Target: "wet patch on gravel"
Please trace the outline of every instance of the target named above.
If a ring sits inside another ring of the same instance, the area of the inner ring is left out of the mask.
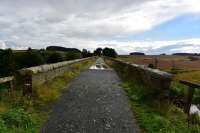
[[[102,58],[98,58],[100,59],[97,59],[96,63],[89,68],[89,69],[96,70],[109,70],[108,64],[107,66]]]

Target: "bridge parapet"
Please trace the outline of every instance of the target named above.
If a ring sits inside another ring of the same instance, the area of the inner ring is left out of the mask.
[[[173,78],[173,75],[169,73],[161,71],[157,69],[152,69],[141,65],[133,64],[125,62],[112,58],[104,57],[106,63],[107,61],[108,65],[110,61],[111,67],[113,67],[122,79],[134,83],[132,84],[137,84],[146,88],[145,93],[149,93],[150,96],[153,93],[159,94],[153,98],[158,101],[159,110],[160,109],[163,111],[167,111],[169,103],[169,95],[170,85]]]
[[[24,95],[31,94],[32,94],[32,88],[42,84],[46,82],[47,81],[51,80],[56,77],[62,75],[65,71],[70,70],[70,69],[72,65],[80,62],[84,62],[89,60],[95,57],[91,57],[87,58],[79,59],[69,61],[57,62],[59,63],[46,64],[44,65],[27,68],[26,68],[19,70],[17,75],[17,79],[21,79],[20,84],[23,84],[24,86]]]

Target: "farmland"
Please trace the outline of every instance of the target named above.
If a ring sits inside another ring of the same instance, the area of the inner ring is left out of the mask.
[[[200,58],[198,57],[197,56],[194,60],[192,57],[188,56],[169,55],[165,55],[143,56],[136,55],[132,56],[126,55],[121,55],[123,56],[119,56],[118,59],[123,61],[138,64],[143,65],[146,67],[147,67],[151,64],[154,66],[152,67],[159,69],[163,71],[169,72],[175,74],[175,76],[174,78],[178,80],[180,79],[189,81],[200,84]]]

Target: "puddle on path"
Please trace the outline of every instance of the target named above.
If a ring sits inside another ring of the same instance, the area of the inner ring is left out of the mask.
[[[88,69],[97,69],[104,70],[105,68],[101,66],[95,65],[92,66]]]
[[[97,59],[96,63],[89,68],[90,69],[103,70],[107,69],[108,68],[103,59],[102,58],[98,58],[100,59]]]

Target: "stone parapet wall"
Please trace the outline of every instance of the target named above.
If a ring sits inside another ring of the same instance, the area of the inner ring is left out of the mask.
[[[91,57],[89,58],[78,59],[74,60],[61,62],[49,64],[27,68],[22,69],[18,71],[18,76],[20,76],[20,80],[21,79],[23,80],[23,84],[26,85],[31,86],[31,88],[36,86],[40,85],[49,80],[51,80],[56,77],[61,75],[66,71],[70,69],[71,65],[75,64],[76,63],[87,61],[94,57]]]
[[[170,83],[173,77],[173,75],[169,73],[161,71],[157,69],[153,69],[145,67],[145,66],[134,64],[132,64],[115,59],[106,57],[105,60],[110,60],[119,68],[115,68],[117,72],[123,73],[123,74],[131,80],[134,80],[134,82],[140,83],[147,86],[154,88],[160,88],[164,89],[165,88],[169,88]]]
[[[111,67],[113,67],[122,79],[130,82],[131,83],[136,84],[140,86],[144,86],[145,90],[143,90],[147,95],[148,96],[153,94],[157,94],[154,98],[150,99],[153,100],[158,101],[158,105],[161,110],[167,111],[168,107],[169,99],[169,94],[170,86],[173,76],[172,74],[155,69],[148,68],[144,66],[125,62],[112,58],[105,57],[105,62],[110,63]]]

